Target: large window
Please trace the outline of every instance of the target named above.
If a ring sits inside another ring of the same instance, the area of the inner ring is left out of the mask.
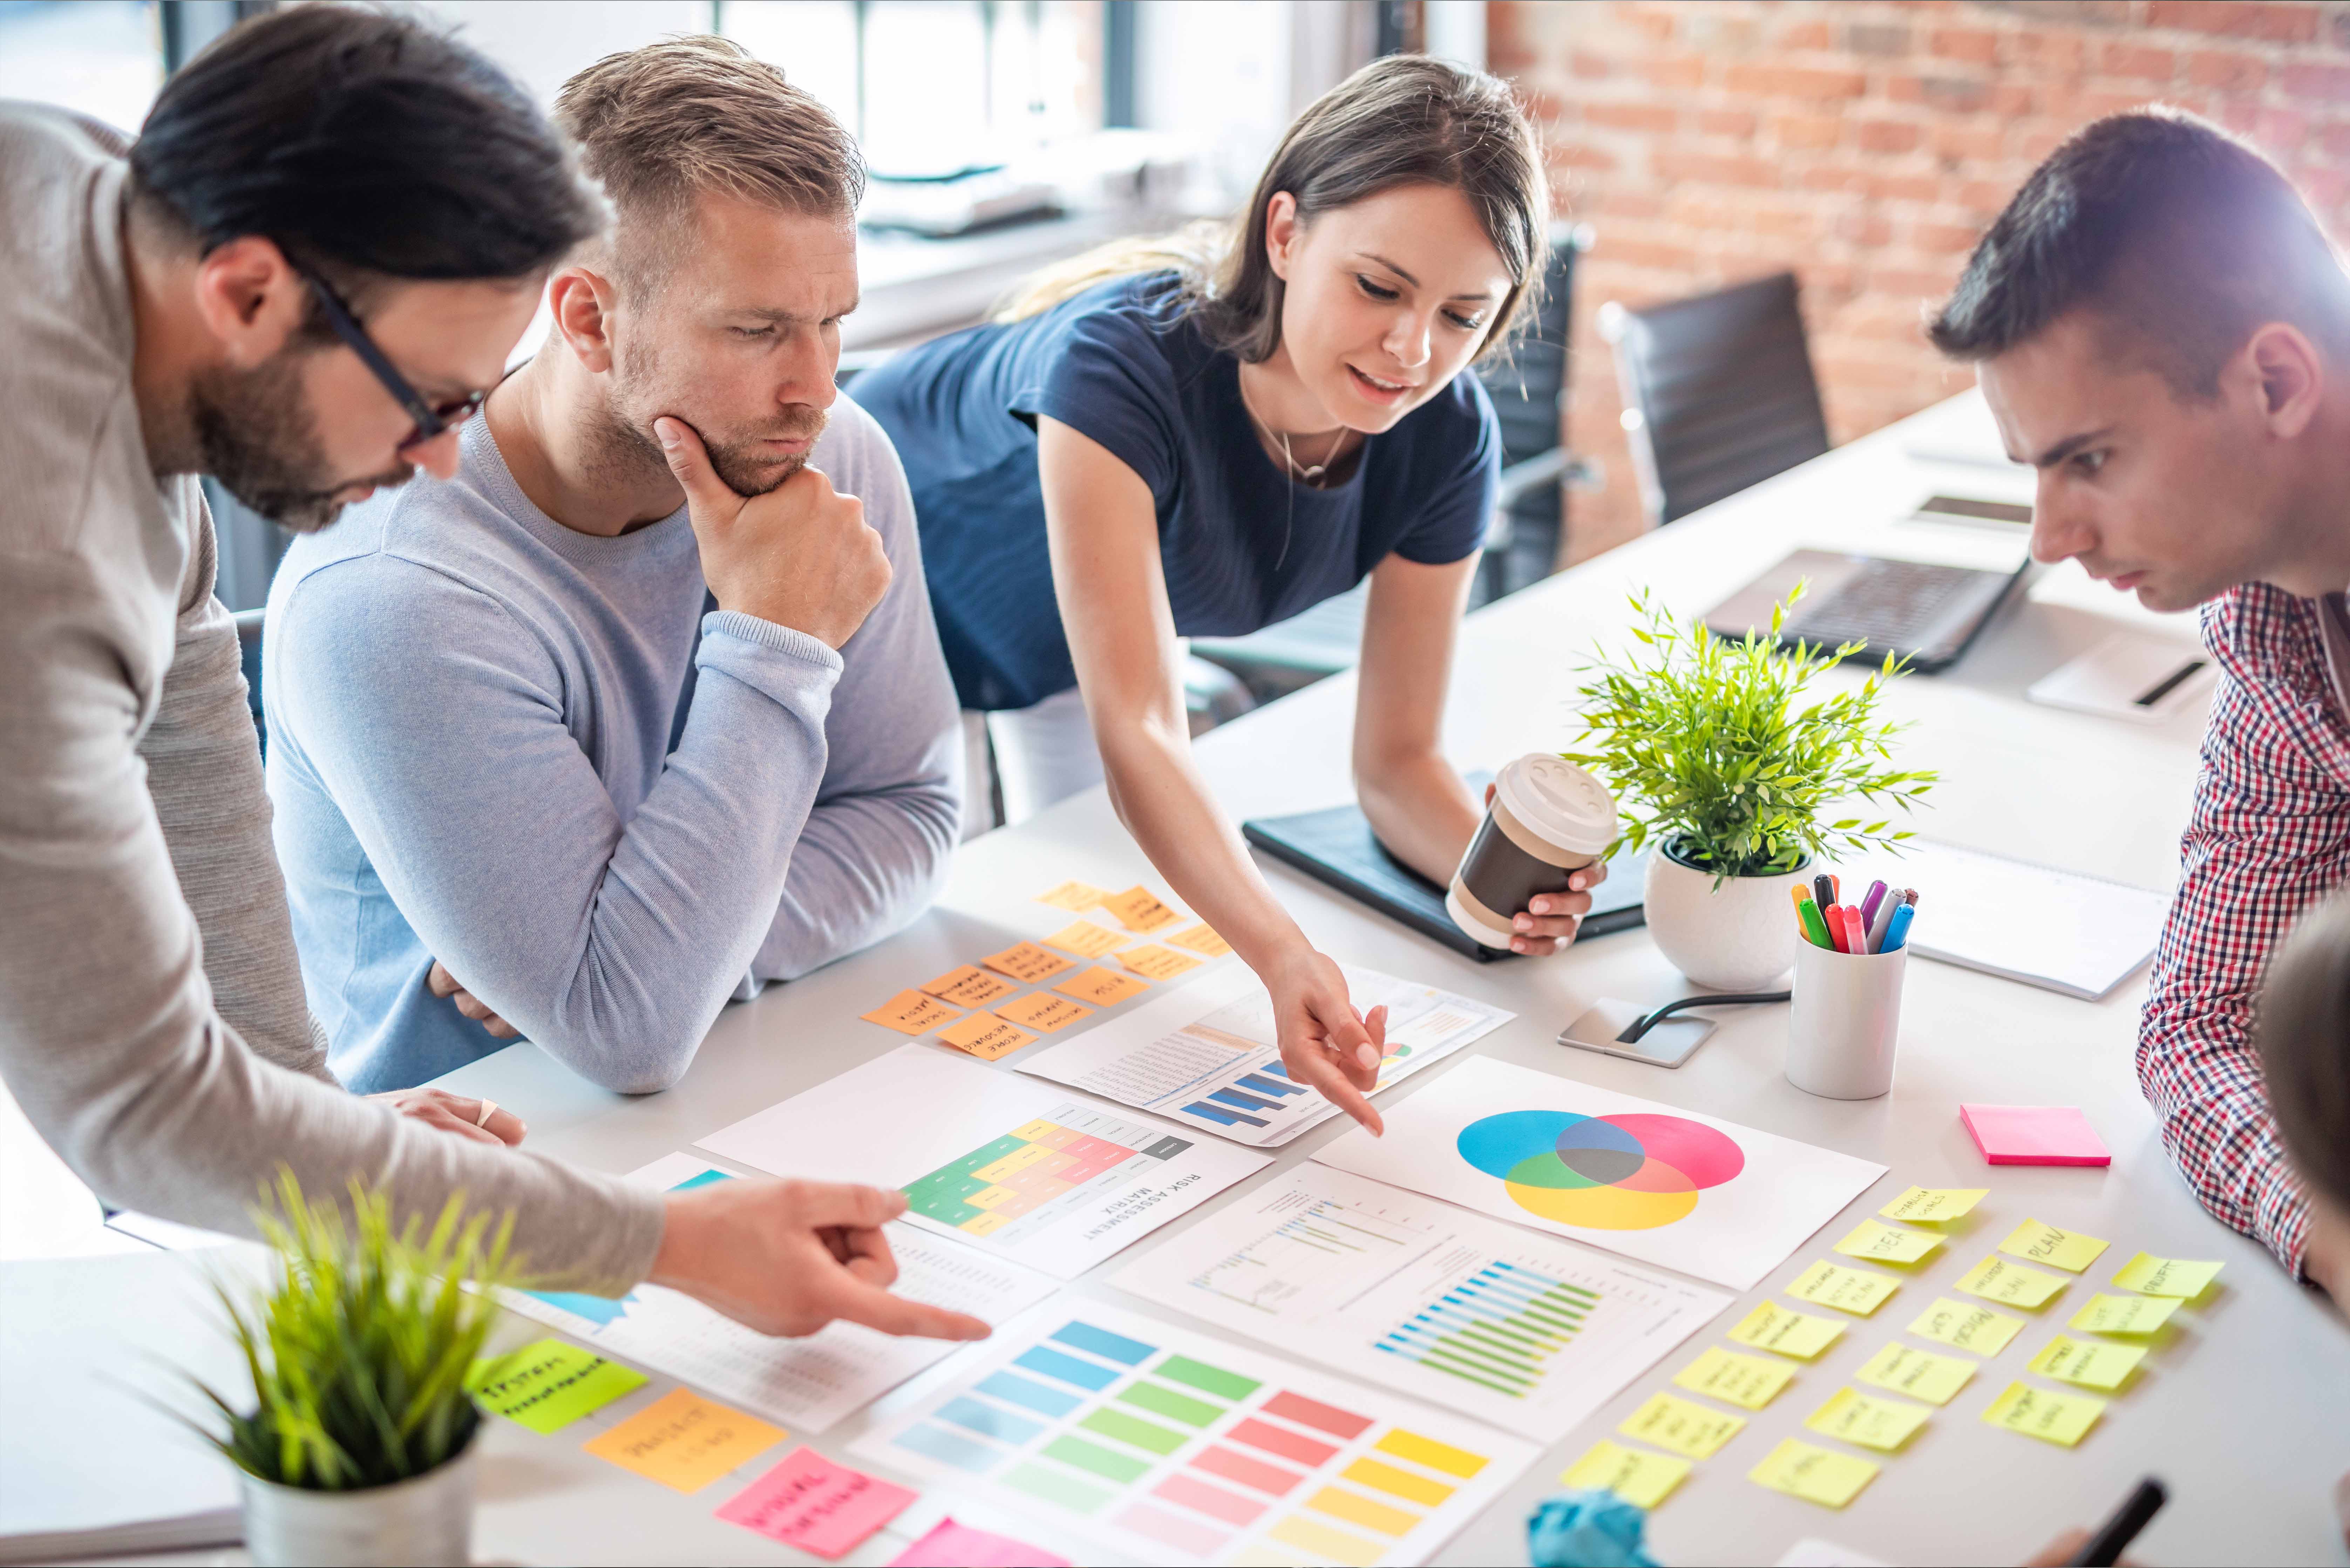
[[[1013,160],[1102,123],[1103,0],[719,0],[719,28],[824,100],[850,127],[878,176],[920,177]]]
[[[157,0],[0,0],[0,97],[55,103],[80,111],[126,131],[136,131],[163,81],[163,59]]]

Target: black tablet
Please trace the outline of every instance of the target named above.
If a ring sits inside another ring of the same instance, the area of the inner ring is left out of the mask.
[[[1444,907],[1444,888],[1422,877],[1385,851],[1357,805],[1350,804],[1318,811],[1243,822],[1243,834],[1252,845],[1446,946],[1482,962],[1512,957],[1508,951],[1482,945],[1454,924]],[[1598,936],[1643,924],[1642,896],[1646,857],[1619,854],[1609,861],[1610,874],[1596,891],[1594,908],[1583,923],[1582,934]]]

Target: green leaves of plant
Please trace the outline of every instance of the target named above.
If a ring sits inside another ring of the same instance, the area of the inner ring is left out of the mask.
[[[452,1195],[426,1235],[413,1214],[395,1231],[389,1197],[352,1181],[348,1221],[335,1205],[307,1203],[291,1171],[281,1170],[275,1203],[258,1216],[265,1237],[277,1255],[278,1282],[242,1304],[216,1283],[213,1286],[252,1376],[256,1407],[241,1413],[212,1388],[198,1390],[225,1419],[224,1429],[198,1428],[233,1464],[262,1480],[318,1490],[348,1490],[383,1485],[427,1473],[463,1450],[481,1417],[463,1383],[495,1320],[488,1287],[508,1280],[511,1213],[492,1232],[487,1214],[466,1215],[463,1194]]]
[[[1907,726],[1880,717],[1877,705],[1887,684],[1906,673],[1906,664],[1890,656],[1856,688],[1821,694],[1812,691],[1817,676],[1865,646],[1855,642],[1828,651],[1805,643],[1783,652],[1774,639],[1805,587],[1800,584],[1772,613],[1769,637],[1754,631],[1737,640],[1716,638],[1702,624],[1685,626],[1645,590],[1631,597],[1638,649],[1620,664],[1586,666],[1592,678],[1579,692],[1583,731],[1566,759],[1596,773],[1617,795],[1629,847],[1669,842],[1681,857],[1723,877],[1782,874],[1814,857],[1876,845],[1894,846],[1915,835],[1856,817],[1823,821],[1827,807],[1853,798],[1906,812],[1938,782],[1933,772],[1893,768],[1891,742]]]

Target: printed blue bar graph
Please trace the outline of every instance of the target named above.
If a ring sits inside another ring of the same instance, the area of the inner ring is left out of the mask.
[[[1238,1085],[1263,1094],[1284,1096],[1302,1095],[1306,1091],[1301,1086],[1286,1081],[1275,1081],[1253,1073],[1237,1079]]]
[[[1376,1342],[1380,1349],[1511,1397],[1523,1398],[1541,1386],[1547,1359],[1568,1347],[1601,1298],[1594,1292],[1495,1259]]]
[[[1239,1111],[1222,1108],[1203,1101],[1192,1103],[1182,1107],[1184,1112],[1224,1126],[1243,1124],[1262,1127],[1270,1125],[1265,1119],[1243,1114]]]
[[[1284,1080],[1290,1078],[1284,1067],[1278,1060],[1268,1062],[1253,1071],[1276,1076]]]
[[[1257,1096],[1243,1094],[1233,1088],[1226,1087],[1212,1091],[1209,1097],[1216,1102],[1247,1110],[1274,1110],[1279,1108],[1278,1104]]]

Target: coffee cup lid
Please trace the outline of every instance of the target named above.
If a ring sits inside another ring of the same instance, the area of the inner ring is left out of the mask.
[[[1509,763],[1497,776],[1497,798],[1520,823],[1565,850],[1594,855],[1601,854],[1617,835],[1616,804],[1607,787],[1589,772],[1553,753],[1532,753]]]

